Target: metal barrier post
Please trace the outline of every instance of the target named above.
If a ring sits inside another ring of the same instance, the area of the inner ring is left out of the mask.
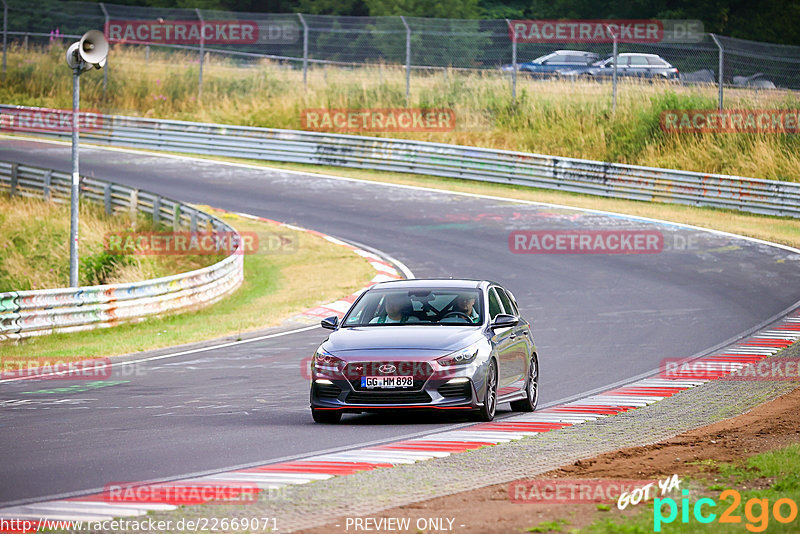
[[[724,62],[724,51],[723,47],[715,34],[711,33],[710,35],[715,43],[719,50],[718,67],[719,74],[718,75],[718,110],[722,110],[724,106],[723,101],[723,84]]]
[[[43,195],[44,201],[51,201],[51,190],[52,170],[48,169],[45,173],[43,178],[44,182],[43,189]]]
[[[411,37],[411,31],[409,25],[407,24],[404,16],[400,16],[401,19],[406,29],[406,102],[408,107],[410,100],[410,73],[411,51],[411,45],[410,41]]]
[[[18,182],[18,164],[15,163],[11,165],[10,184],[10,196],[15,196],[17,192]]]
[[[308,60],[308,26],[306,23],[302,14],[298,12],[298,16],[304,29],[303,42],[303,80],[304,90],[307,90],[307,82]]]
[[[200,47],[199,70],[198,95],[198,102],[202,97],[203,75],[204,54],[205,56],[204,43],[204,20],[200,12],[199,8],[195,8],[195,11],[200,22]]]

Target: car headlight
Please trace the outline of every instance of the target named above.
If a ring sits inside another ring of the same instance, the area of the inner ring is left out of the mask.
[[[477,358],[479,351],[479,344],[476,343],[465,348],[454,352],[445,356],[441,357],[436,360],[438,364],[445,367],[449,367],[459,365],[465,365],[473,362]]]
[[[339,372],[343,367],[344,361],[341,359],[332,355],[320,347],[315,353],[312,364],[314,369],[323,371],[334,372]]]

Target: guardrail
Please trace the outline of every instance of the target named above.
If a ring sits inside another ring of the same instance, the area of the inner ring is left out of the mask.
[[[511,184],[617,198],[724,208],[769,215],[800,217],[800,184],[795,183],[715,174],[707,174],[509,151],[416,141],[360,136],[106,115],[98,115],[97,125],[90,131],[81,133],[82,140],[98,144],[186,153],[400,172]],[[19,127],[21,116],[48,113],[47,109],[0,105],[0,124],[4,130],[67,138],[71,132]]]
[[[121,322],[140,320],[147,317],[209,305],[236,289],[243,281],[243,265],[242,244],[240,240],[233,253],[217,263],[201,269],[166,277],[132,283],[0,293],[0,340],[49,334],[55,331],[66,332],[113,326]],[[218,218],[185,204],[144,191],[87,177],[81,177],[81,197],[104,204],[107,213],[127,209],[134,217],[137,212],[148,214],[155,223],[172,224],[173,229],[188,228],[196,232],[198,228],[238,235],[232,227]],[[37,197],[58,202],[68,202],[71,190],[71,174],[54,170],[0,161],[0,190],[7,190],[13,195]]]

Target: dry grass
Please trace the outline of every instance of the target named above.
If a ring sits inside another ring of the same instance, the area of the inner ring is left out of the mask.
[[[69,281],[69,247],[70,210],[68,204],[43,201],[35,198],[13,197],[3,193],[0,197],[0,291],[28,290],[54,288],[67,286]],[[80,206],[79,249],[80,268],[79,273],[79,285],[94,285],[130,282],[170,275],[203,267],[219,260],[217,256],[137,256],[108,254],[104,247],[104,235],[131,227],[131,221],[124,215],[105,215],[101,206],[86,202]],[[144,218],[135,222],[138,230],[153,229]]]
[[[458,119],[456,131],[381,135],[664,167],[794,181],[800,179],[800,141],[797,136],[740,134],[668,135],[660,130],[658,120],[662,110],[716,108],[716,88],[712,86],[684,86],[621,80],[617,113],[611,114],[611,85],[603,82],[540,81],[519,77],[517,102],[511,100],[509,79],[496,72],[439,72],[432,74],[413,73],[410,107],[453,108]],[[300,129],[303,108],[381,108],[406,106],[404,70],[382,65],[354,69],[314,67],[309,72],[308,91],[302,91],[302,71],[267,61],[238,63],[212,55],[205,64],[203,99],[197,100],[198,63],[196,54],[152,52],[150,62],[145,63],[142,50],[115,46],[111,52],[108,96],[104,101],[100,71],[82,76],[82,106],[123,114],[268,127]],[[63,64],[63,47],[57,46],[25,55],[13,47],[9,55],[9,82],[0,89],[0,102],[63,108],[70,107],[70,79]],[[798,108],[799,99],[793,92],[726,90],[726,108]]]

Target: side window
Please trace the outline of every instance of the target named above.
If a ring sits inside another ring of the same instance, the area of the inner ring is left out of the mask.
[[[643,66],[648,65],[648,62],[646,57],[640,56],[629,56],[630,64],[632,66]]]
[[[512,312],[515,316],[519,317],[520,313],[516,302],[511,292],[507,290],[505,290],[505,294],[506,293],[511,306]],[[504,303],[505,305],[505,301],[503,301]]]
[[[501,288],[496,288],[500,299],[506,314],[515,315],[514,310],[509,299],[509,298],[506,294],[505,290]]]
[[[501,306],[500,301],[497,295],[495,288],[491,288],[488,295],[489,303],[489,311],[490,319],[492,320],[499,314],[504,312]]]

